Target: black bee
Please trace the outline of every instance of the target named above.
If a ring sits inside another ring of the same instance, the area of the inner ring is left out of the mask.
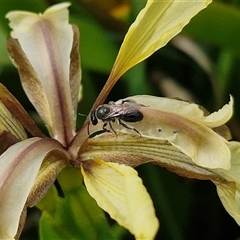
[[[137,130],[132,126],[128,125],[123,122],[130,122],[128,123],[138,122],[142,120],[143,119],[143,115],[139,110],[141,106],[134,101],[132,100],[123,100],[121,104],[117,104],[114,102],[109,102],[108,104],[104,104],[99,106],[94,110],[91,112],[90,117],[91,123],[95,126],[98,122],[100,120],[104,122],[103,129],[104,130],[109,132],[113,132],[116,134],[115,130],[113,128],[111,123],[116,121],[121,125],[126,128],[131,129],[138,133],[140,135],[141,135],[138,130]],[[109,125],[110,129],[111,130],[107,129],[107,125]],[[88,128],[88,132],[89,134],[89,130]]]

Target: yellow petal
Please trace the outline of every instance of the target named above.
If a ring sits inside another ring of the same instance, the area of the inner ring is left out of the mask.
[[[190,20],[190,19],[209,4],[212,0],[196,0],[192,1],[180,0],[172,0],[166,1],[152,0],[147,2],[145,8],[140,12],[135,21],[130,27],[121,47],[113,68],[113,74],[112,78],[117,79],[130,68],[143,60],[149,56],[154,52],[165,45],[171,39],[182,30],[182,29]]]
[[[45,136],[41,131],[36,125],[30,117],[26,111],[23,107],[12,94],[8,91],[6,87],[0,83],[0,100],[7,108],[11,113],[32,136],[40,137],[44,138]]]
[[[83,175],[85,184],[89,193],[97,202],[102,209],[109,213],[111,217],[117,221],[121,225],[128,229],[135,237],[137,239],[153,239],[158,229],[159,225],[158,221],[155,215],[153,204],[150,197],[142,183],[142,181],[138,176],[136,171],[130,167],[113,163],[108,163],[99,159],[94,161],[83,161],[81,169]]]
[[[226,179],[226,182],[219,183],[217,182],[215,183],[217,187],[217,191],[220,199],[224,207],[229,214],[234,218],[236,222],[240,225],[240,171],[240,142],[236,142],[232,141],[234,142],[229,142],[229,147],[232,155],[231,158],[231,168],[227,171],[221,170],[223,169],[217,169],[213,171],[218,174],[225,179]]]
[[[19,121],[15,118],[2,102],[0,100],[0,132],[4,131],[4,130],[13,134],[17,139],[22,140],[26,139],[27,137],[27,135]]]

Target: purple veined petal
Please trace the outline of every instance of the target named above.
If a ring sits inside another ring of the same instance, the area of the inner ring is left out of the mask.
[[[0,210],[1,214],[0,219],[0,239],[13,239],[17,232],[21,213],[25,204],[31,189],[33,186],[42,162],[47,154],[54,150],[64,151],[61,145],[56,141],[52,139],[31,138],[20,142],[12,146],[0,156],[0,196],[1,194],[0,203]]]
[[[10,25],[13,29],[12,33],[12,37],[17,39],[20,45],[11,50],[11,54],[18,66],[23,86],[29,98],[36,108],[48,126],[51,136],[59,141],[65,146],[70,143],[75,133],[75,119],[76,103],[75,99],[78,91],[69,89],[74,85],[69,79],[71,74],[69,69],[74,70],[70,66],[71,55],[73,44],[73,31],[72,27],[68,22],[68,12],[67,7],[71,4],[67,3],[63,3],[52,6],[42,14],[36,14],[28,12],[14,11],[6,14],[10,21]],[[23,58],[26,64],[21,67],[22,63],[19,58]],[[15,49],[20,47],[22,51],[17,49],[20,54],[15,54]],[[77,90],[81,79],[77,79],[77,86]],[[70,93],[74,93],[73,100]],[[77,48],[78,44],[74,44],[74,47]],[[26,69],[28,70],[26,75]]]

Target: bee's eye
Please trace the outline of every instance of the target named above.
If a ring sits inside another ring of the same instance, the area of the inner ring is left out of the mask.
[[[91,112],[90,118],[93,125],[96,125],[98,122],[98,120],[96,116],[96,111],[95,110]]]
[[[101,106],[101,107],[97,109],[96,114],[96,115],[98,119],[102,119],[106,118],[106,115],[110,113],[111,109],[109,107]]]

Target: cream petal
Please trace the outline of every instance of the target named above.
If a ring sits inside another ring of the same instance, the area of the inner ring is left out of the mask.
[[[124,164],[128,166],[135,167],[147,163],[153,163],[165,168],[184,177],[193,178],[203,180],[221,181],[222,178],[218,175],[211,169],[205,168],[195,164],[190,158],[175,147],[166,140],[160,139],[145,138],[141,136],[130,134],[124,134],[120,132],[117,132],[117,138],[110,133],[101,134],[87,140],[79,151],[79,165],[82,161],[86,161],[97,158],[103,159],[107,162],[114,162],[120,164]]]
[[[52,136],[60,141],[64,146],[71,141],[73,137],[75,129],[73,114],[74,113],[70,87],[71,84],[69,79],[70,73],[70,55],[73,44],[73,32],[72,27],[68,22],[68,9],[69,3],[56,4],[41,15],[23,12],[10,12],[7,16],[10,21],[10,26],[13,27],[12,36],[17,38],[26,56],[35,72],[37,77],[33,80],[39,81],[40,88],[36,89],[33,94],[30,90],[32,85],[32,80],[27,81],[26,78],[23,84],[24,88],[28,96],[34,104],[39,100],[36,91],[40,89],[43,90],[47,99],[48,107],[46,110],[51,117],[50,127],[52,130]],[[39,113],[45,115],[42,111]],[[27,23],[28,19],[31,24]],[[65,132],[61,130],[65,128]]]
[[[212,1],[208,0],[193,0],[195,1],[178,0],[166,1],[152,0],[147,2],[145,7],[138,15],[135,21],[131,26],[128,31],[123,42],[113,68],[113,79],[118,78],[131,67],[142,61],[154,52],[165,45],[171,39],[182,30],[182,29],[190,20],[193,16],[206,7]]]
[[[62,25],[58,22],[61,18],[63,22],[68,21],[68,11],[67,9],[70,5],[70,3],[62,3],[51,6],[44,12],[44,14],[37,14],[32,12],[26,11],[11,11],[6,14],[6,18],[7,18],[11,21],[9,25],[13,30],[10,35],[14,38],[19,38],[18,34],[23,33],[27,33],[32,30],[34,24],[41,19],[43,15],[47,19],[52,19],[53,21],[53,15],[55,18],[54,22],[60,26]]]
[[[32,187],[36,178],[42,162],[47,154],[54,150],[64,151],[62,147],[57,141],[50,139],[31,138],[20,142],[12,146],[0,156],[0,196],[1,194],[0,203],[0,239],[13,239],[16,233],[17,233],[20,216]]]
[[[204,117],[204,122],[203,122],[206,126],[210,127],[214,127],[219,126],[225,123],[232,117],[233,113],[233,98],[234,97],[230,96],[230,101],[229,103],[224,105],[222,108],[217,111],[214,112],[209,115]]]
[[[61,22],[58,20],[61,19],[61,21],[67,23],[68,21],[68,12],[67,8],[72,4],[68,2],[62,2],[49,7],[44,13],[44,18],[53,20],[57,24],[61,27]]]
[[[23,11],[10,11],[6,16],[6,18],[11,19],[11,21],[9,25],[12,29],[16,29],[16,30],[11,32],[11,36],[14,38],[18,38],[18,34],[21,33],[27,33],[31,30],[33,26],[41,17],[37,14],[31,12]]]
[[[222,204],[228,213],[232,216],[239,226],[240,226],[240,188],[238,185],[236,188],[235,184],[228,183],[224,184],[223,183],[221,184],[216,184],[217,188],[217,192]]]
[[[116,102],[115,104],[119,105],[119,111],[124,110],[123,114],[129,110],[127,107],[121,107],[122,101],[130,100],[135,101],[134,105],[143,115],[143,120],[136,122],[124,122],[125,127],[116,121],[111,123],[112,126],[115,131],[131,134],[135,133],[141,137],[153,139],[166,140],[185,154],[192,159],[193,162],[199,166],[213,169],[216,168],[230,169],[230,152],[227,146],[227,141],[222,137],[221,131],[214,132],[209,126],[211,117],[213,121],[212,125],[216,127],[221,123],[225,123],[229,118],[232,112],[232,100],[220,110],[216,112],[205,121],[204,112],[198,105],[174,99],[162,98],[144,95],[140,95],[138,96],[133,96]],[[94,126],[90,125],[90,131],[103,130],[103,122],[99,120],[99,124]],[[119,117],[119,112],[115,109],[117,111],[112,114],[113,117]],[[227,134],[229,129],[222,129],[217,130],[224,130]],[[220,136],[217,132],[221,134]]]
[[[240,225],[240,143],[232,141],[233,142],[229,142],[229,147],[232,155],[231,160],[231,168],[227,171],[221,170],[223,169],[217,169],[213,171],[218,174],[227,181],[225,182],[213,182],[216,184],[219,197],[224,207],[229,214],[234,218],[236,222]]]
[[[233,99],[230,95],[230,100],[228,104],[224,105],[221,109],[206,116],[205,110],[198,105],[194,103],[180,100],[163,97],[159,97],[147,95],[136,95],[134,96],[128,97],[124,99],[119,100],[115,103],[120,104],[124,100],[134,100],[138,104],[163,111],[171,112],[193,120],[211,128],[220,126],[226,123],[231,117],[233,113]]]
[[[136,239],[154,239],[159,226],[158,220],[155,215],[153,204],[150,197],[142,183],[142,181],[138,176],[136,171],[130,167],[113,163],[108,163],[98,159],[97,160],[83,161],[81,169],[83,175],[85,184],[89,193],[97,202],[100,207],[110,214],[110,216],[114,219],[121,225],[128,229],[134,235]]]
[[[169,141],[174,146],[191,158],[194,163],[202,167],[211,168],[217,168],[230,169],[230,152],[226,140],[211,129],[198,122],[174,112],[166,111],[149,107],[149,101],[142,101],[143,106],[137,105],[139,111],[143,114],[143,118],[141,121],[132,123],[125,122],[128,127],[123,126],[117,122],[111,124],[115,131],[119,131],[131,134],[135,133],[145,138],[161,139]],[[99,128],[102,128],[102,122],[99,123]],[[132,130],[137,129],[138,133]]]

